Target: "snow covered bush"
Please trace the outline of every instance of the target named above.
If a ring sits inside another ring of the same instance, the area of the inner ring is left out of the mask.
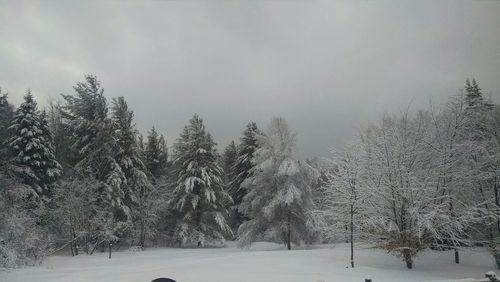
[[[24,184],[12,174],[12,168],[8,165],[1,165],[0,170],[0,209],[0,267],[5,267],[9,268],[27,265],[35,265],[40,263],[44,258],[53,249],[54,239],[48,229],[41,222],[41,216],[46,213],[46,209],[43,204],[34,206],[30,203],[26,201],[32,193],[32,188]]]

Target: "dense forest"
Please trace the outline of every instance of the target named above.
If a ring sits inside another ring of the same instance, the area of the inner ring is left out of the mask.
[[[242,133],[221,152],[201,117],[195,113],[169,147],[164,136],[153,127],[143,136],[135,127],[134,114],[124,97],[107,98],[97,76],[88,75],[74,86],[74,93],[65,94],[42,109],[28,89],[22,103],[16,107],[10,103],[8,93],[0,92],[0,268],[39,264],[45,257],[58,252],[68,252],[74,256],[99,252],[133,248],[138,250],[155,246],[188,247],[223,247],[225,240],[237,240],[241,248],[258,241],[280,242],[290,249],[297,245],[345,241],[351,243],[351,267],[355,267],[354,243],[365,242],[400,257],[411,270],[416,254],[425,249],[444,250],[455,249],[455,262],[460,263],[459,248],[479,246],[487,247],[500,268],[500,195],[500,107],[486,97],[475,79],[466,79],[463,91],[450,96],[445,103],[421,109],[409,108],[374,121],[360,131],[345,148],[338,148],[329,156],[300,160],[295,155],[297,135],[282,117],[273,118],[268,125],[261,126],[252,121],[242,127]]]

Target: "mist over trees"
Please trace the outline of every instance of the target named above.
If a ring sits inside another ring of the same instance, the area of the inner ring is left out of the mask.
[[[0,268],[39,264],[43,258],[57,251],[66,251],[74,256],[129,248],[142,249],[154,246],[195,247],[223,246],[226,240],[237,240],[242,248],[261,240],[281,243],[289,250],[301,244],[349,242],[351,247],[350,267],[356,267],[355,245],[359,242],[380,248],[401,258],[408,268],[414,268],[414,258],[424,249],[455,250],[455,262],[460,263],[459,248],[479,246],[487,247],[500,266],[500,199],[498,193],[500,177],[500,108],[484,96],[477,80],[467,78],[462,93],[452,96],[442,105],[432,105],[423,109],[407,109],[395,114],[388,114],[362,129],[346,148],[336,148],[332,154],[307,160],[297,160],[295,146],[298,136],[281,117],[273,118],[268,126],[261,129],[252,121],[242,128],[242,134],[220,152],[207,124],[195,113],[177,138],[168,143],[163,134],[153,126],[143,135],[135,128],[134,113],[123,96],[108,99],[97,76],[88,75],[74,86],[74,92],[62,94],[61,99],[41,110],[29,89],[18,107],[9,104],[9,96],[0,89],[0,254]]]

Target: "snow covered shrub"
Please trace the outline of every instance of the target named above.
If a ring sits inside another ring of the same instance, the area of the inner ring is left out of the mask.
[[[0,238],[0,267],[9,268],[13,268],[17,266],[17,255],[16,251],[8,247],[3,239]]]
[[[18,179],[13,171],[12,166],[0,162],[0,267],[16,267],[26,265],[35,265],[41,262],[46,255],[50,252],[53,245],[53,238],[49,233],[44,221],[42,220],[46,213],[43,203],[35,204],[30,196],[33,190],[27,185],[21,183],[21,179]]]
[[[53,245],[53,238],[46,229],[38,224],[33,216],[21,210],[17,209],[8,211],[0,218],[0,239],[0,267],[14,267],[26,265],[38,265],[52,249]]]

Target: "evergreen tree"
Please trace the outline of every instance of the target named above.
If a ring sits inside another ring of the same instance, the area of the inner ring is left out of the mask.
[[[8,101],[8,94],[2,92],[0,87],[0,162],[5,161],[8,157],[7,142],[10,138],[10,133],[8,129],[12,120],[14,115],[14,111],[12,105]]]
[[[225,149],[223,154],[220,160],[220,164],[223,169],[223,178],[226,191],[235,191],[234,187],[230,186],[235,183],[236,174],[235,171],[235,167],[238,155],[238,150],[234,141],[231,141],[229,145]],[[229,218],[229,224],[233,231],[237,231],[238,228],[242,221],[241,215],[238,211],[238,205],[233,202],[228,203]]]
[[[78,82],[74,88],[76,95],[61,95],[65,101],[62,114],[68,121],[68,125],[71,129],[73,142],[72,146],[77,153],[75,165],[83,165],[84,161],[91,161],[95,158],[94,153],[98,150],[100,145],[96,141],[103,130],[109,130],[108,107],[104,94],[104,90],[101,86],[99,81],[96,76],[91,75],[87,75],[84,82]]]
[[[141,153],[141,155],[144,163],[144,154],[145,150],[144,143],[144,138],[143,134],[139,133],[138,132],[137,139],[137,145]]]
[[[234,141],[231,141],[229,145],[225,148],[222,161],[222,166],[224,174],[224,179],[228,190],[231,191],[230,185],[232,184],[235,177],[235,175],[234,171],[236,162],[238,155],[238,151]]]
[[[61,174],[61,168],[54,155],[54,149],[52,143],[52,136],[50,132],[45,114],[38,111],[37,104],[32,95],[29,89],[27,93],[24,97],[24,101],[16,111],[10,126],[12,136],[9,143],[14,159],[14,163],[18,168],[18,172],[24,183],[31,186],[33,190],[31,195],[37,198],[46,198],[50,196],[50,186]]]
[[[145,163],[148,169],[154,177],[158,177],[160,172],[159,165],[159,154],[160,156],[159,143],[158,134],[154,126],[153,126],[149,132],[147,138],[147,142],[145,148]]]
[[[202,120],[198,115],[194,116],[184,128],[176,144],[176,156],[175,160],[177,180],[172,196],[171,207],[178,213],[179,218],[175,231],[175,236],[183,245],[190,244],[204,245],[213,241],[224,241],[224,233],[231,233],[230,229],[226,222],[227,211],[224,205],[227,201],[231,201],[230,195],[223,190],[222,171],[217,162],[216,144],[210,134],[206,130]]]
[[[131,206],[134,201],[134,196],[142,194],[149,184],[145,172],[146,168],[140,157],[140,151],[137,142],[137,132],[133,123],[133,112],[128,109],[128,105],[123,97],[119,97],[112,100],[112,118],[116,142],[119,149],[115,157],[118,164],[125,175],[126,181],[123,185],[128,187],[122,189],[126,194],[126,198]]]
[[[261,133],[255,122],[249,122],[243,134],[243,136],[240,140],[240,144],[237,151],[237,158],[233,168],[234,174],[234,178],[232,182],[229,186],[229,190],[234,202],[233,208],[236,212],[235,219],[236,228],[245,220],[244,216],[238,212],[238,208],[247,192],[247,190],[241,184],[248,178],[252,176],[254,164],[252,162],[253,155],[258,148],[257,135]]]
[[[250,219],[242,224],[238,231],[241,245],[247,245],[259,239],[266,238],[278,242],[284,242],[289,250],[292,242],[299,244],[303,241],[309,242],[310,231],[314,230],[313,219],[309,216],[313,206],[311,186],[317,176],[317,172],[311,167],[298,161],[293,158],[293,150],[295,142],[295,135],[291,132],[284,118],[274,118],[266,134],[257,135],[259,148],[254,154],[253,161],[256,166],[252,169],[253,175],[242,183],[249,192],[244,197],[239,210]]]
[[[55,103],[50,102],[48,106],[47,114],[47,118],[50,130],[53,136],[53,141],[56,159],[60,163],[63,168],[64,174],[72,172],[71,164],[75,164],[75,152],[73,152],[71,145],[72,145],[71,132],[68,127],[66,123],[61,110],[62,107],[59,101]]]
[[[123,206],[124,193],[121,189],[121,185],[125,180],[124,172],[114,158],[120,150],[113,135],[113,123],[108,117],[108,108],[106,100],[104,96],[104,90],[95,76],[91,75],[87,75],[84,82],[78,82],[74,89],[77,95],[63,95],[65,102],[63,115],[68,121],[68,125],[72,133],[72,147],[75,151],[77,155],[75,164],[76,169],[94,176],[100,183],[104,198],[107,201],[116,208],[125,210]]]
[[[159,135],[154,126],[149,132],[145,149],[145,164],[149,171],[155,178],[159,178],[162,174],[167,165],[168,157],[168,150],[167,145],[165,139],[163,135]]]
[[[466,94],[465,99],[467,106],[465,112],[463,125],[457,139],[461,150],[457,153],[453,153],[455,158],[459,157],[461,162],[457,163],[461,165],[462,171],[455,179],[461,179],[460,186],[465,186],[463,191],[466,195],[461,200],[472,204],[480,203],[484,214],[494,213],[498,216],[500,207],[499,200],[498,183],[499,151],[498,125],[495,115],[495,108],[494,104],[484,101],[481,90],[477,82],[473,79],[471,84],[467,79],[464,89]],[[478,228],[482,234],[481,241],[486,241],[490,246],[500,265],[500,249],[499,245],[500,237],[500,221],[496,221],[494,217],[490,217],[481,224]]]
[[[464,89],[466,95],[465,99],[468,106],[468,107],[472,107],[480,105],[484,104],[483,103],[483,98],[481,89],[480,89],[478,84],[474,78],[473,77],[472,81],[468,79],[466,80]]]
[[[112,113],[112,118],[117,145],[119,149],[115,158],[117,162],[124,174],[126,181],[122,183],[122,191],[124,192],[125,202],[128,208],[132,211],[133,219],[139,230],[138,241],[140,246],[143,247],[145,242],[146,224],[147,219],[145,213],[147,208],[144,204],[145,200],[150,193],[152,188],[146,174],[146,168],[141,159],[140,152],[137,142],[137,132],[133,123],[133,112],[128,109],[128,105],[123,97],[113,98]]]
[[[159,140],[159,149],[160,153],[159,156],[160,172],[163,172],[168,166],[168,158],[169,156],[167,142],[163,134],[161,134]]]
[[[89,204],[93,207],[92,216],[93,244],[98,245],[106,242],[110,244],[115,240],[123,235],[123,231],[127,228],[130,212],[125,198],[127,194],[123,190],[127,179],[117,159],[122,150],[117,141],[114,130],[115,124],[108,116],[108,108],[103,89],[95,76],[87,75],[84,82],[78,82],[75,88],[75,95],[63,95],[65,103],[62,109],[63,116],[67,121],[67,126],[72,134],[71,138],[72,150],[76,153],[74,167],[79,174],[97,179],[97,191]]]
[[[4,144],[4,142],[8,139],[9,135],[9,131],[8,128],[13,117],[14,113],[13,107],[12,106],[8,101],[8,94],[6,93],[2,93],[1,87],[0,89],[0,144]]]

